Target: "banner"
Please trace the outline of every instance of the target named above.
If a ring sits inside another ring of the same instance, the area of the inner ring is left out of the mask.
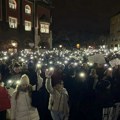
[[[89,62],[102,64],[106,63],[105,59],[103,54],[96,54],[92,56],[89,56],[88,58]]]

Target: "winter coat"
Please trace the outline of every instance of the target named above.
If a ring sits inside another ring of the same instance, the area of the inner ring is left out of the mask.
[[[46,79],[46,88],[49,93],[50,93],[49,102],[48,109],[54,111],[63,112],[63,113],[65,116],[69,114],[68,98],[68,94],[66,89],[64,87],[60,92],[53,88],[51,84],[51,78],[47,78],[49,79]]]
[[[11,98],[11,119],[14,120],[12,119],[19,120],[39,120],[39,117],[37,109],[31,106],[31,99],[28,93],[29,92],[24,92],[20,91],[19,95],[16,101],[16,98],[15,100],[16,92],[14,92]]]

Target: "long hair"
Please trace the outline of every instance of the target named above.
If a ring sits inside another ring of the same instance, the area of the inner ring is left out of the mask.
[[[15,99],[17,100],[18,97],[21,90],[21,85],[19,85],[16,89],[16,94]],[[29,94],[30,98],[31,97],[32,91],[32,86],[30,85],[28,85],[27,90]]]

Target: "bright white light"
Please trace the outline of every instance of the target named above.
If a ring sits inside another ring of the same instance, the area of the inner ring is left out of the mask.
[[[78,64],[79,63],[74,63],[74,66],[77,66]]]
[[[52,67],[49,68],[50,71],[54,71],[54,68]]]
[[[109,64],[104,64],[105,67],[109,66],[107,65]]]
[[[92,62],[88,62],[88,64],[89,66],[93,66],[93,63]]]
[[[16,83],[18,86],[20,84],[20,80],[17,80]]]
[[[82,62],[83,61],[79,61],[80,65]]]
[[[65,64],[69,63],[67,62],[69,61],[64,61]]]
[[[82,78],[84,78],[85,77],[85,73],[83,72],[82,72],[78,75]]]
[[[11,57],[13,54],[14,53],[10,53]]]
[[[11,84],[12,82],[12,80],[8,80],[8,83]]]
[[[53,64],[53,61],[50,61],[49,64]]]
[[[108,68],[109,72],[110,71],[114,70],[112,68]]]
[[[42,65],[38,63],[36,66],[37,68],[41,68]]]
[[[22,57],[21,60],[23,63],[25,61]]]
[[[61,62],[57,61],[57,65],[58,64]]]
[[[117,51],[119,49],[116,47],[114,47],[114,51]]]
[[[103,45],[104,50],[105,49],[105,45]]]
[[[9,57],[5,56],[4,59],[7,60],[8,58]]]
[[[60,48],[62,48],[62,45],[59,45]]]
[[[31,56],[30,58],[33,59],[35,57]]]

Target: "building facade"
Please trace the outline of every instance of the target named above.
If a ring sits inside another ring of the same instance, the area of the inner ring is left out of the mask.
[[[111,47],[115,47],[119,48],[120,46],[120,12],[118,13],[112,17],[111,16],[110,23],[110,39],[109,40],[111,41],[108,41],[109,46]]]
[[[51,17],[52,19],[51,12],[51,6],[52,4],[50,0],[46,2],[47,1],[41,0],[37,1],[37,0],[0,0],[0,49],[3,50],[7,50],[11,51],[20,49],[35,48],[48,48],[48,49],[52,47],[52,31],[50,25],[51,27]]]

